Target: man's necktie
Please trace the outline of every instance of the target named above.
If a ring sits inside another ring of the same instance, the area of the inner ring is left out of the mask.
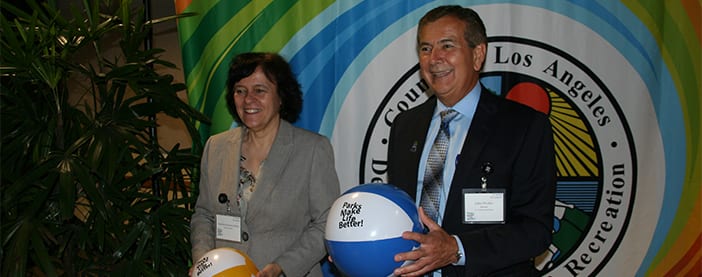
[[[435,221],[437,221],[439,213],[439,201],[443,183],[443,170],[450,138],[449,127],[449,122],[458,114],[452,109],[448,109],[441,112],[441,123],[439,131],[429,153],[424,176],[422,193],[420,203],[427,215]]]

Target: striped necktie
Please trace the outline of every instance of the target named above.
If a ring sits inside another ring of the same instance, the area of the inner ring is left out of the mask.
[[[452,109],[448,109],[441,112],[441,125],[438,133],[429,153],[423,180],[423,186],[420,205],[425,211],[429,217],[438,222],[440,196],[443,184],[443,170],[450,138],[449,123],[458,113]]]

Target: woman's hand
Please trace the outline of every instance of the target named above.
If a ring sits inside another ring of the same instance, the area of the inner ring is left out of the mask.
[[[259,272],[256,276],[257,277],[277,277],[282,275],[282,268],[276,263],[272,263],[267,265],[261,270]]]

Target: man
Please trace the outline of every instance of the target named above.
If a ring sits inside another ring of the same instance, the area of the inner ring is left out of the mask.
[[[394,275],[419,276],[426,274],[449,276],[501,276],[510,275],[523,276],[536,275],[532,259],[547,249],[551,241],[555,195],[555,163],[552,130],[547,116],[526,106],[495,96],[480,85],[478,77],[487,53],[487,38],[483,22],[475,11],[457,6],[441,6],[428,12],[418,23],[417,48],[421,73],[434,95],[421,105],[398,115],[392,124],[388,154],[388,174],[390,183],[398,186],[415,198],[420,207],[420,217],[428,231],[423,233],[404,232],[403,238],[418,241],[420,245],[419,249],[395,255],[395,261],[411,260],[415,262],[396,269]],[[448,144],[445,156],[438,164],[438,173],[432,173],[438,163],[427,161],[428,157],[442,157],[433,153],[434,142],[443,125],[447,126]],[[440,112],[449,109],[453,110],[446,123],[442,125]],[[431,198],[432,193],[438,195],[436,200]]]

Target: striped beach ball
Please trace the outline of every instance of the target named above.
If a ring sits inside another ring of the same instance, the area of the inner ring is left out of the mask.
[[[204,256],[197,261],[193,270],[193,276],[200,277],[255,277],[258,270],[256,266],[250,258],[246,254],[239,250],[233,248],[223,247],[208,251]]]
[[[328,214],[325,232],[325,244],[335,266],[342,272],[350,277],[381,276],[390,276],[394,269],[403,266],[404,262],[394,262],[394,256],[399,253],[410,251],[419,245],[416,241],[406,240],[401,237],[403,231],[423,232],[423,226],[420,221],[417,208],[414,202],[408,194],[391,184],[372,183],[359,185],[348,190],[335,200]]]

